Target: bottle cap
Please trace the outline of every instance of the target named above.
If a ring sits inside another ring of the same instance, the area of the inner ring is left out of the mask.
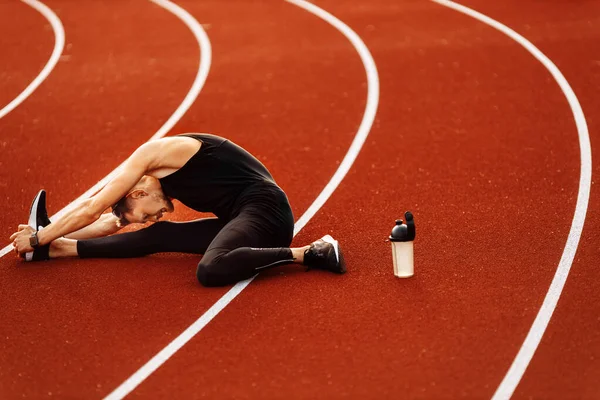
[[[406,224],[403,223],[403,219],[396,220],[396,224],[392,230],[391,234],[389,238],[391,242],[404,242],[413,241],[416,235],[414,220],[414,218],[411,212],[407,211],[405,214]]]

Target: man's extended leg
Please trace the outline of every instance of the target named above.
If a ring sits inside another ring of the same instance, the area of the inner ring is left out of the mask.
[[[180,252],[205,254],[197,268],[197,278],[204,286],[220,286],[230,284],[250,277],[262,270],[289,263],[298,263],[339,273],[345,272],[343,258],[335,241],[329,242],[320,240],[308,246],[297,248],[289,248],[292,227],[268,226],[272,223],[263,216],[251,212],[242,214],[225,225],[216,218],[212,218],[183,223],[158,222],[147,228],[132,232],[88,240],[56,239],[50,246],[50,258],[78,256],[84,258],[101,257],[110,258],[136,257],[161,252]]]
[[[146,228],[136,231],[99,238],[82,240],[62,239],[55,240],[50,247],[50,258],[66,257],[97,258],[114,258],[137,257],[160,252],[175,252],[203,254],[213,239],[225,224],[217,218],[206,218],[188,222],[157,222]]]
[[[189,222],[178,223],[165,221],[156,223],[149,227],[137,231],[114,235],[102,238],[79,240],[60,238],[51,243],[49,252],[50,258],[80,257],[85,258],[99,257],[120,258],[140,256],[160,252],[181,252],[199,254],[204,254],[211,243],[225,224],[216,218],[207,218]],[[302,263],[304,259],[304,253],[310,246],[291,249],[294,262]]]

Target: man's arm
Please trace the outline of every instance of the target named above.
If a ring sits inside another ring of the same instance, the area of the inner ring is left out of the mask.
[[[110,207],[128,193],[148,170],[156,168],[157,150],[160,145],[156,141],[146,143],[136,150],[129,158],[114,178],[96,195],[79,203],[74,209],[38,233],[39,245],[45,245],[58,238],[80,230],[98,220],[106,209]]]
[[[64,237],[77,240],[94,238],[107,236],[117,232],[122,228],[117,224],[118,218],[110,213],[105,213],[97,221],[77,231],[70,233]]]

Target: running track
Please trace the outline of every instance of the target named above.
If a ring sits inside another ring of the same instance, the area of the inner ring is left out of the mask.
[[[544,299],[565,247],[576,203],[580,170],[578,134],[566,97],[544,67],[512,39],[475,19],[429,1],[362,1],[345,4],[326,0],[315,3],[349,25],[367,45],[377,66],[381,90],[376,118],[358,158],[336,191],[294,240],[298,246],[330,232],[343,244],[350,272],[342,277],[290,267],[261,274],[205,328],[130,394],[132,398],[492,398],[519,350]],[[63,24],[67,40],[60,61],[35,92],[0,121],[0,187],[3,203],[0,225],[4,248],[16,226],[26,220],[30,199],[41,186],[49,191],[49,212],[56,213],[104,177],[162,126],[186,96],[199,69],[199,44],[184,23],[165,9],[146,1],[88,2],[77,7],[64,0],[47,0]],[[225,135],[249,149],[266,164],[289,195],[297,219],[304,213],[337,169],[361,123],[367,99],[367,77],[360,57],[346,37],[325,21],[289,3],[268,0],[256,4],[180,1],[180,5],[202,24],[213,46],[210,73],[200,95],[171,132],[200,131]],[[0,259],[0,398],[104,398],[211,307],[229,288],[205,289],[193,279],[197,256],[166,254],[131,260],[65,260],[26,265],[9,253]],[[596,185],[592,183],[584,228],[568,280],[546,332],[512,398],[600,398],[600,296],[597,291],[599,250],[600,206]],[[498,5],[472,0],[463,3],[505,24],[526,37],[555,63],[573,88],[586,116],[593,154],[598,154],[600,63],[600,8],[594,1],[545,3],[508,1]],[[12,100],[35,78],[53,52],[54,40],[51,27],[41,14],[19,1],[0,4],[0,108]],[[401,281],[392,276],[388,235],[394,220],[408,208],[415,213],[418,226],[415,278]],[[180,208],[172,219],[196,218],[196,214]],[[592,182],[599,172],[597,161],[592,166]]]

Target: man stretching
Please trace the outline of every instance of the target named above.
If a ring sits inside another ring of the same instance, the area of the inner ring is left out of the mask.
[[[197,278],[204,286],[218,286],[231,284],[251,277],[262,270],[290,263],[297,263],[338,273],[346,272],[344,260],[337,242],[328,235],[302,248],[289,248],[293,236],[294,220],[286,194],[277,185],[266,167],[246,150],[226,139],[210,134],[185,134],[148,142],[139,147],[128,159],[115,177],[96,195],[79,203],[74,209],[52,223],[48,220],[45,205],[45,191],[40,191],[32,203],[29,225],[19,225],[19,231],[10,236],[16,253],[30,262],[62,257],[136,257],[161,252],[178,252],[204,254],[197,268]],[[214,213],[217,218],[205,218],[187,222],[159,221],[164,213],[173,211],[172,198],[197,211]],[[112,235],[127,224],[153,222],[150,226],[131,232]],[[103,213],[111,206],[113,213]]]

